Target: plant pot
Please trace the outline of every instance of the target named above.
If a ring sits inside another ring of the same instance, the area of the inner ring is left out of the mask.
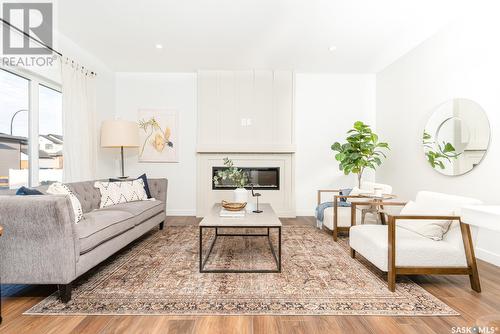
[[[238,188],[233,190],[233,194],[234,200],[232,201],[239,203],[243,203],[248,202],[248,190],[247,190],[244,188]]]

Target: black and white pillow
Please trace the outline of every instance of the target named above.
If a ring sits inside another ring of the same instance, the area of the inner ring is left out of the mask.
[[[147,195],[144,188],[144,183],[142,179],[132,180],[134,181],[112,182],[107,182],[97,181],[94,183],[94,187],[98,188],[101,194],[100,208],[128,202],[137,201],[148,200]]]
[[[83,216],[83,212],[82,207],[80,202],[74,193],[70,189],[67,185],[57,182],[51,184],[47,190],[47,194],[60,195],[68,195],[71,202],[74,215],[74,222],[77,223],[81,220]]]

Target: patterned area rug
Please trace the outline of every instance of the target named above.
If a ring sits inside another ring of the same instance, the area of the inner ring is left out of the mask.
[[[383,274],[357,259],[350,259],[346,240],[335,243],[330,236],[312,227],[300,226],[283,226],[283,273],[242,274],[198,273],[198,227],[183,226],[152,232],[103,263],[77,281],[72,300],[66,304],[60,303],[55,293],[28,310],[25,314],[184,314],[219,314],[232,315],[239,314],[304,315],[391,315],[417,316],[428,315],[458,315],[454,310],[408,279],[403,277],[398,281],[396,293],[389,292]],[[275,265],[266,237],[219,237],[207,266],[213,268],[271,268]]]

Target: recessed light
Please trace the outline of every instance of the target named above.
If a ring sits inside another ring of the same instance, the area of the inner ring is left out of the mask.
[[[154,46],[158,49],[162,49],[163,47],[163,45],[161,44],[157,44]]]
[[[335,46],[330,46],[329,48],[329,52],[330,50],[332,52],[337,50],[337,47]]]

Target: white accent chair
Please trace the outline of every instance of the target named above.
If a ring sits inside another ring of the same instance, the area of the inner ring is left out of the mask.
[[[353,188],[349,196],[340,196],[340,190],[318,190],[318,206],[321,202],[321,197],[322,193],[334,193],[333,200],[334,206],[325,209],[324,213],[323,226],[324,226],[333,232],[333,237],[334,241],[337,241],[339,231],[349,233],[349,229],[354,223],[352,217],[356,218],[356,224],[361,224],[361,210],[364,208],[359,205],[356,208],[359,214],[353,216],[351,213],[351,207],[347,207],[339,206],[338,203],[342,197],[348,200],[356,198],[358,201],[369,200],[366,198],[360,197],[359,194],[366,193],[373,193],[375,188],[381,188],[384,194],[388,194],[392,193],[392,187],[389,185],[365,181],[361,181],[361,189],[357,187]],[[367,216],[365,222],[371,224],[378,223],[374,216]]]
[[[463,223],[460,217],[463,206],[482,204],[479,200],[470,198],[425,191],[419,191],[416,197],[416,201],[407,203],[389,202],[383,202],[384,208],[405,205],[400,215],[388,215],[388,225],[359,225],[351,227],[349,241],[351,249],[351,257],[358,253],[382,271],[387,272],[388,285],[389,291],[395,291],[396,275],[432,274],[441,275],[469,275],[471,287],[476,293],[481,291],[479,278],[469,225]],[[440,239],[419,232],[443,226],[443,222],[447,224]],[[351,206],[366,205],[366,202],[353,202]],[[413,205],[413,210],[405,209],[409,207]]]

